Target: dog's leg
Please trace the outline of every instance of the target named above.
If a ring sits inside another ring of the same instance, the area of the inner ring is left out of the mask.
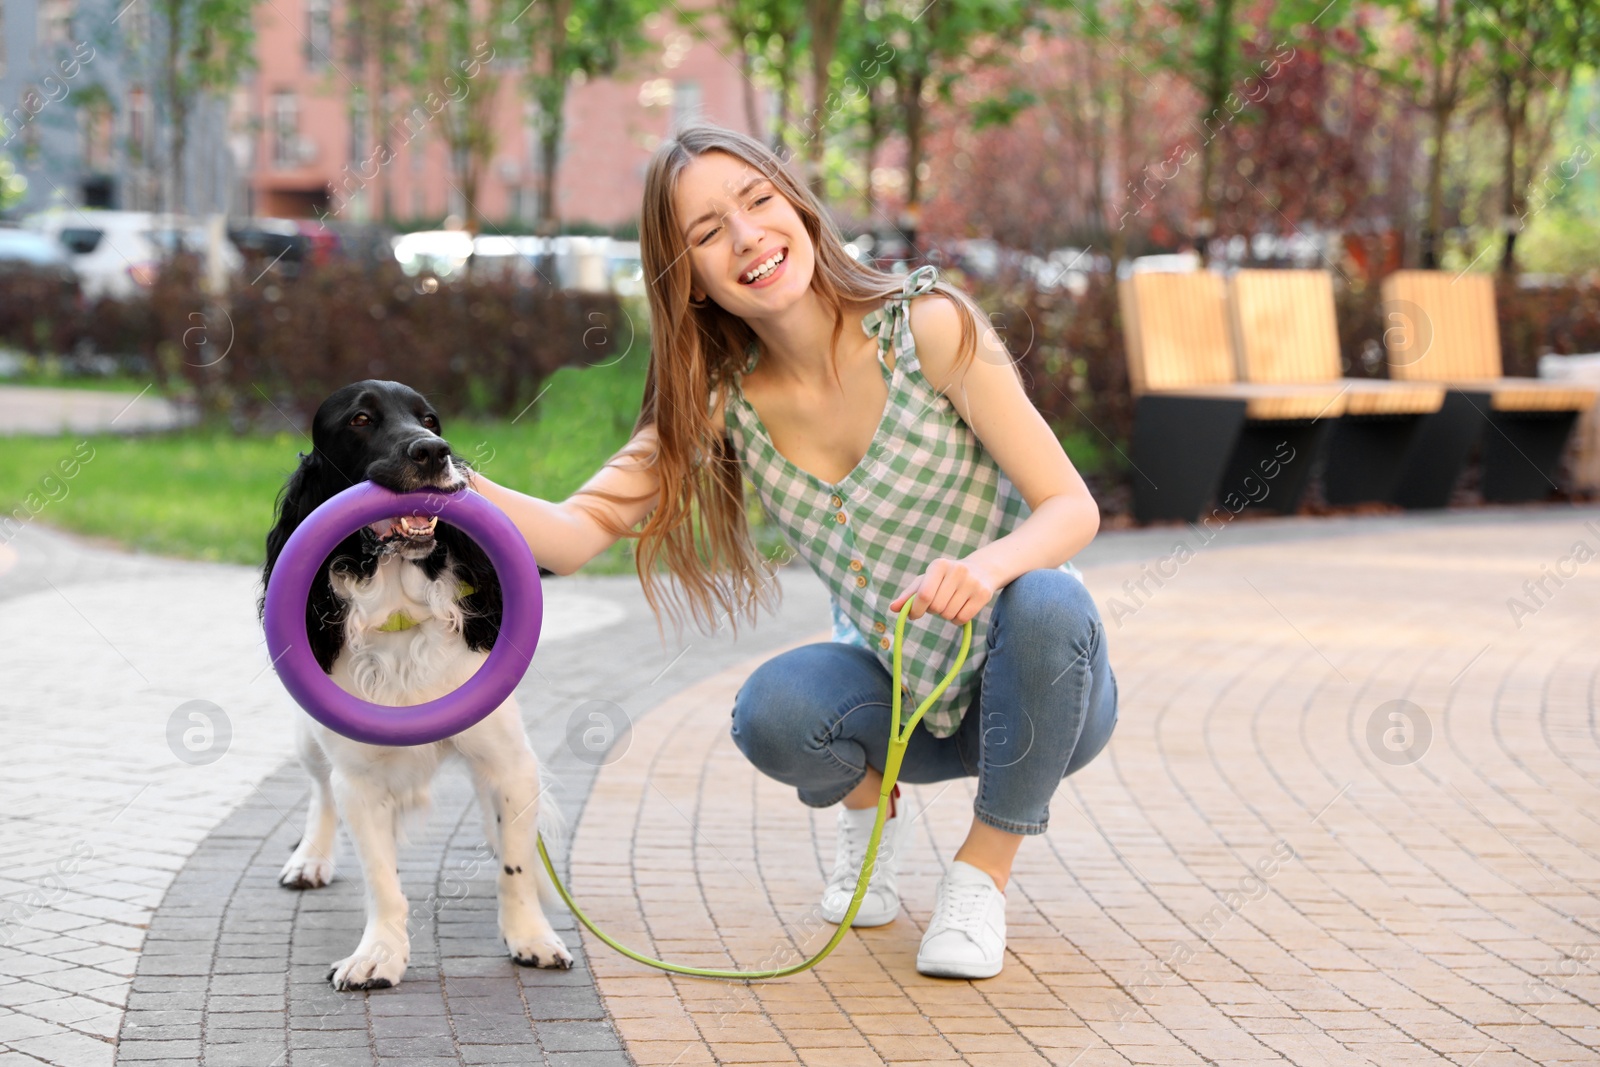
[[[480,809],[484,829],[485,839],[497,862],[502,850],[500,826],[501,815],[495,802],[493,791],[483,776],[474,770],[472,778]]]
[[[367,913],[364,934],[354,953],[334,963],[328,977],[339,990],[386,988],[399,984],[409,962],[408,907],[398,876],[396,831],[399,800],[387,782],[375,773],[340,774],[336,769],[333,782],[340,813],[359,853],[367,894]]]
[[[279,875],[279,885],[295,889],[307,889],[325,886],[333,880],[337,822],[337,813],[332,792],[330,762],[301,716],[296,723],[296,745],[301,762],[312,782],[312,790],[304,833]]]
[[[549,968],[570,968],[574,962],[565,945],[549,923],[540,904],[538,885],[543,873],[534,838],[540,804],[539,768],[513,704],[509,702],[455,740],[499,818],[500,837],[498,887],[500,929],[513,960],[520,965]]]

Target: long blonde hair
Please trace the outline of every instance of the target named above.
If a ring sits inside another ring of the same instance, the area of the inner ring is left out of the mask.
[[[635,563],[645,595],[660,624],[656,565],[660,560],[684,588],[692,616],[703,631],[714,632],[743,613],[754,627],[760,604],[775,612],[782,595],[771,575],[775,561],[762,559],[749,534],[741,465],[722,426],[712,426],[713,394],[745,367],[747,345],[757,337],[745,321],[706,299],[703,307],[690,306],[691,269],[674,200],[680,175],[692,160],[714,150],[733,156],[769,178],[797,212],[816,249],[812,289],[834,316],[830,369],[838,382],[837,356],[846,303],[881,302],[902,292],[904,276],[865,266],[851,257],[833,220],[805,184],[794,179],[774,152],[753,137],[709,123],[696,123],[683,128],[656,149],[646,175],[640,223],[641,258],[649,305],[651,346],[642,406],[632,433],[655,426],[657,451],[636,457],[657,472],[661,498],[640,531],[625,529],[603,509],[584,507],[613,538],[638,538]],[[958,368],[976,353],[979,321],[989,321],[981,308],[961,291],[941,281],[934,286],[964,309]],[[571,497],[592,496],[615,503],[637,503],[638,499],[582,488]],[[636,454],[624,449],[610,463]]]

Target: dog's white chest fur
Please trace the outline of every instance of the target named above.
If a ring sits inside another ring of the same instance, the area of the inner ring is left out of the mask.
[[[341,687],[371,702],[398,706],[425,702],[455,689],[478,669],[488,654],[469,650],[462,638],[464,615],[458,600],[463,591],[448,567],[431,580],[421,567],[394,554],[382,559],[371,579],[336,573],[332,576],[335,593],[348,604],[343,645],[331,675]],[[397,621],[413,623],[405,628],[379,629]]]

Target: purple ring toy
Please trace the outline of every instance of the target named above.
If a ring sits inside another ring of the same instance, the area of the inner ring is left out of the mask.
[[[473,490],[396,493],[367,481],[338,493],[315,510],[292,533],[279,556],[266,590],[263,622],[269,654],[286,690],[308,713],[335,732],[364,743],[393,746],[419,745],[441,740],[478,723],[509,697],[529,667],[542,628],[542,592],[538,567],[526,541],[505,513]],[[485,551],[496,571],[503,595],[502,626],[487,660],[470,679],[448,695],[417,705],[397,707],[372,703],[343,690],[320,668],[310,647],[306,627],[306,606],[311,587],[329,553],[353,531],[376,520],[409,514],[433,514],[465,531]]]

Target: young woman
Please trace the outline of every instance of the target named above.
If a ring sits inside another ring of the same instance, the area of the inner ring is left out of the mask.
[[[752,545],[745,520],[744,479],[749,479],[768,515],[832,591],[833,639],[777,655],[753,672],[735,698],[730,731],[737,746],[765,774],[796,788],[801,801],[816,808],[840,804],[837,867],[823,894],[822,914],[840,922],[852,894],[874,817],[888,743],[893,633],[900,608],[913,597],[905,628],[903,714],[915,709],[953,666],[964,621],[974,625],[965,666],[913,734],[900,777],[911,784],[977,776],[973,823],[941,883],[916,962],[922,974],[988,978],[1001,970],[1005,936],[1004,888],[1022,838],[1045,831],[1052,792],[1105,746],[1117,719],[1117,694],[1098,610],[1069,560],[1095,537],[1100,514],[1084,483],[1028,397],[1008,354],[974,301],[923,267],[902,278],[852,260],[824,208],[761,143],[739,133],[705,124],[688,127],[658,148],[647,173],[641,224],[642,256],[651,314],[652,349],[642,408],[631,442],[561,505],[522,495],[475,475],[476,487],[515,519],[544,567],[568,575],[622,536],[638,539],[637,566],[647,600],[661,618],[655,587],[660,559],[684,589],[697,623],[708,630],[718,610],[754,621],[776,586]],[[910,819],[894,802],[857,927],[888,923],[898,914],[897,855]]]

